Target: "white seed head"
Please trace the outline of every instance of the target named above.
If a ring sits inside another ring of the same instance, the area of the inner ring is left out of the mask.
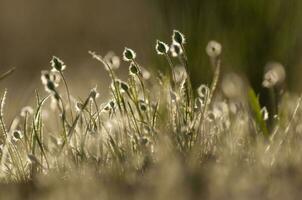
[[[282,64],[275,62],[270,62],[272,63],[268,63],[265,67],[265,71],[262,84],[264,88],[271,88],[277,86],[281,84],[285,81],[286,75],[285,69],[284,68]]]
[[[133,61],[136,57],[136,53],[131,49],[126,47],[124,50],[123,55],[123,59],[128,62]]]
[[[227,73],[227,74],[223,76],[221,84],[222,91],[224,95],[228,98],[232,99],[236,99],[241,97],[244,96],[245,92],[245,84],[243,80],[238,74],[231,72],[232,73]]]
[[[207,53],[209,57],[214,58],[218,57],[221,53],[222,52],[222,48],[221,44],[216,41],[213,40],[211,41],[207,44],[206,50],[206,54]]]
[[[167,54],[169,50],[169,46],[165,43],[161,41],[157,40],[155,48],[158,55],[162,55]]]
[[[203,84],[199,86],[197,90],[197,94],[198,92],[199,97],[203,98],[207,96],[209,93],[209,87]]]
[[[141,72],[143,79],[147,80],[150,79],[151,75],[151,73],[146,69],[142,67],[141,68]]]
[[[34,112],[33,108],[30,106],[26,106],[22,108],[20,114],[21,117],[24,117],[28,115],[32,115]]]
[[[183,35],[180,31],[176,30],[173,30],[172,41],[181,45],[185,44],[186,40],[185,39],[184,33]]]
[[[66,66],[62,60],[55,56],[54,55],[50,62],[51,64],[52,70],[55,71],[61,72],[65,70],[66,68]]]
[[[120,64],[120,58],[117,56],[116,55],[114,52],[111,51],[109,52],[105,55],[104,60],[107,64],[108,65],[109,65],[112,70],[115,70],[119,68]],[[105,64],[105,67],[107,71],[109,70]]]
[[[182,48],[179,43],[173,42],[170,48],[170,50],[172,57],[177,57],[183,54],[183,52]]]

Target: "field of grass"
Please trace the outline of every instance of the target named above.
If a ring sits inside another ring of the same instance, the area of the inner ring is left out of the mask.
[[[300,199],[302,183],[302,150],[301,97],[295,94],[291,94],[283,87],[286,77],[286,72],[281,64],[273,62],[268,64],[263,75],[263,85],[270,95],[271,107],[269,111],[259,103],[257,94],[241,76],[234,73],[222,74],[223,62],[220,57],[224,49],[219,42],[210,41],[201,54],[208,54],[210,66],[213,76],[211,85],[201,85],[197,90],[193,89],[190,78],[190,62],[187,58],[185,36],[178,31],[173,31],[171,46],[158,40],[155,46],[155,51],[166,63],[167,73],[154,72],[141,66],[136,58],[140,53],[126,47],[121,59],[112,52],[102,56],[93,51],[89,51],[93,59],[106,69],[112,81],[109,90],[111,97],[105,102],[100,102],[99,95],[103,95],[106,91],[98,91],[97,86],[88,91],[86,97],[77,98],[69,92],[72,87],[64,77],[69,69],[62,60],[54,56],[50,63],[50,69],[41,72],[41,83],[45,87],[45,91],[36,91],[36,105],[25,105],[11,123],[6,120],[6,102],[13,100],[6,97],[9,92],[2,88],[0,107],[0,199],[163,199]],[[116,74],[122,60],[129,64],[129,75],[127,80],[121,81]],[[0,76],[0,81],[13,75],[13,69]]]

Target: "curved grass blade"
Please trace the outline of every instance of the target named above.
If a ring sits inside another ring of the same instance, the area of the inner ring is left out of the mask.
[[[270,136],[269,135],[269,132],[266,123],[262,117],[261,111],[261,107],[258,99],[253,89],[250,88],[248,92],[248,100],[252,110],[253,114],[254,114],[256,123],[261,130],[262,134],[266,137]]]

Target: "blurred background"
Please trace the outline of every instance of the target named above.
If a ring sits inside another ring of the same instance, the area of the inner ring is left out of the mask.
[[[299,90],[301,84],[300,77],[302,66],[300,53],[302,49],[302,0],[273,0],[267,1],[245,0],[141,0],[41,0],[0,0],[0,74],[12,67],[16,67],[16,71],[13,76],[0,83],[0,88],[9,88],[9,104],[15,105],[11,109],[15,112],[30,101],[36,88],[42,89],[40,81],[40,70],[51,68],[49,62],[53,54],[59,57],[67,64],[66,75],[71,86],[72,93],[79,96],[86,95],[88,89],[98,84],[100,90],[104,96],[108,95],[109,80],[106,72],[101,65],[91,58],[87,51],[93,50],[103,55],[108,51],[113,50],[120,56],[125,46],[132,48],[138,53],[138,61],[148,69],[156,67],[163,69],[167,67],[162,57],[157,57],[154,50],[155,40],[160,39],[170,44],[172,29],[178,29],[187,36],[187,49],[193,84],[196,87],[211,80],[212,74],[209,62],[204,50],[208,41],[214,39],[223,44],[223,72],[234,71],[245,75],[255,89],[260,95],[265,93],[261,87],[264,65],[269,61],[279,61],[286,67],[288,88],[293,91]],[[125,78],[128,66],[124,62],[120,71],[120,76]]]

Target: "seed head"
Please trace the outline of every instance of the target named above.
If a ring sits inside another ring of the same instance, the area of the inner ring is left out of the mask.
[[[21,117],[26,117],[24,116],[29,115],[33,114],[34,111],[32,107],[28,106],[26,106],[22,108],[20,114]]]
[[[131,49],[126,47],[124,50],[123,55],[123,59],[128,62],[129,62],[135,59],[136,57],[136,53]]]
[[[147,105],[144,100],[139,100],[139,104],[140,110],[145,112],[147,109]]]
[[[14,130],[12,133],[13,139],[14,141],[18,141],[22,139],[23,137],[23,136],[20,130]]]
[[[127,92],[129,88],[128,84],[125,82],[121,80],[117,79],[115,82],[121,90],[121,92]]]
[[[129,67],[129,71],[130,75],[139,75],[141,73],[140,70],[140,68],[134,63],[132,61]]]
[[[120,58],[117,56],[116,55],[114,52],[111,51],[109,52],[105,55],[104,60],[107,64],[108,66],[109,64],[110,68],[114,70],[119,68],[120,64]],[[108,70],[106,64],[105,67],[106,65],[106,69],[108,72],[109,68]]]
[[[211,41],[207,44],[206,50],[206,54],[207,53],[209,57],[213,58],[217,58],[221,53],[222,52],[222,48],[221,44],[216,41],[213,40]]]
[[[181,55],[182,53],[183,55],[183,51],[179,43],[173,42],[170,48],[171,55],[174,57],[177,57]]]
[[[141,70],[141,74],[143,78],[143,79],[147,80],[150,79],[151,75],[151,73],[146,69],[142,67],[139,69]]]
[[[265,67],[265,72],[262,83],[263,87],[270,88],[277,86],[281,84],[285,81],[286,75],[285,69],[284,68],[282,64],[275,62],[270,62],[272,63],[268,63]]]
[[[245,87],[246,85],[242,77],[237,74],[233,72],[231,72],[226,74],[225,74],[222,79],[221,85],[222,91],[225,96],[230,99],[240,99],[245,96],[246,89]]]
[[[49,81],[53,82],[54,86],[57,87],[59,86],[59,83],[61,79],[59,74],[58,73],[58,72],[44,70],[42,71],[41,72],[41,80],[43,85],[46,86],[47,86],[47,85]]]
[[[174,30],[173,33],[172,37],[172,41],[178,43],[180,45],[181,45],[185,44],[186,40],[185,42],[185,37],[180,31],[176,30]]]
[[[77,112],[81,112],[82,111],[84,107],[83,103],[79,102],[76,102],[75,107]]]
[[[199,97],[204,98],[209,94],[209,87],[203,84],[199,86],[197,90],[197,92],[199,96]]]
[[[54,55],[51,61],[50,61],[53,72],[54,71],[62,72],[63,71],[66,69],[66,66],[62,60],[55,56]]]
[[[99,97],[99,93],[97,91],[97,87],[95,87],[90,91],[90,95],[91,99],[95,99],[94,100],[98,98]]]
[[[55,84],[51,81],[49,80],[45,86],[45,90],[50,93],[56,93],[55,90],[56,92],[55,88],[56,88]]]
[[[119,79],[118,79],[113,83],[112,84],[112,88],[115,88],[116,85],[120,90],[121,92],[125,92],[128,91],[129,87],[127,83]]]
[[[109,113],[113,111],[114,112],[116,108],[116,105],[114,100],[110,100],[102,110],[104,112],[109,112]]]
[[[123,81],[120,82],[120,87],[122,90],[123,91],[127,92],[129,89],[129,87],[127,83]]]
[[[155,48],[158,55],[162,55],[167,54],[169,50],[169,46],[165,43],[161,41],[157,40]]]

